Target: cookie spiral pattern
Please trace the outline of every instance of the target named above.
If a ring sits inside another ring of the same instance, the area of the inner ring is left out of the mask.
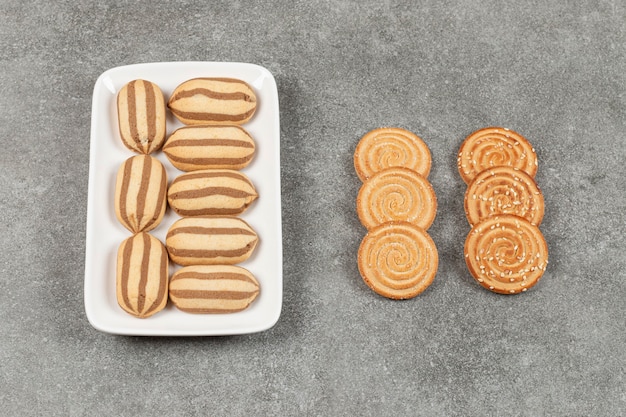
[[[473,227],[465,242],[465,258],[468,269],[477,282],[485,288],[496,293],[507,294],[513,294],[524,292],[536,284],[543,274],[548,262],[548,249],[545,239],[539,229],[523,218],[513,215],[503,215],[487,218]]]
[[[378,294],[391,299],[407,299],[415,297],[426,289],[433,282],[438,266],[438,255],[436,247],[432,239],[422,228],[406,222],[390,222],[377,227],[369,231],[362,241],[358,253],[358,265],[362,278],[369,287]]]
[[[468,186],[465,196],[465,211],[470,225],[475,225],[483,219],[491,216],[503,214],[514,214],[524,218],[537,227],[541,223],[544,213],[544,200],[541,191],[532,177],[519,169],[506,166],[487,169],[476,176]]]
[[[421,175],[407,168],[389,168],[374,175],[363,183],[357,197],[357,213],[363,225],[368,229],[390,221],[406,221],[414,224],[426,230],[433,222],[436,214],[437,206],[436,196],[432,185]]]
[[[457,160],[459,172],[465,183],[469,184],[474,177],[486,169],[498,166],[508,166],[517,168],[524,171],[534,178],[537,170],[537,157],[534,149],[528,141],[521,135],[509,129],[498,127],[489,127],[477,131],[468,136],[461,146]]]
[[[356,173],[362,181],[385,169],[392,167],[406,167],[426,177],[428,176],[431,166],[431,155],[428,147],[423,140],[412,132],[399,128],[379,128],[369,132],[362,137],[356,148],[354,155],[354,162]]]

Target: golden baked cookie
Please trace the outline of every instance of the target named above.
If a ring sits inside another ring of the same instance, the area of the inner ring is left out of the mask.
[[[164,308],[167,303],[168,295],[168,258],[166,249],[158,239],[145,232],[141,232],[123,241],[119,248],[117,256],[117,269],[116,288],[117,300],[120,307],[133,316],[144,318],[151,316]]]
[[[256,149],[254,140],[244,128],[237,126],[187,126],[178,129],[172,133],[163,147],[163,151],[173,166],[183,171],[191,171],[209,169],[240,169],[245,167],[252,161]]]
[[[359,191],[356,202],[357,208],[357,213],[362,224],[368,229],[390,221],[406,221],[417,225],[424,229],[428,229],[434,220],[437,208],[437,199],[432,185],[421,175],[407,168],[394,167],[386,169],[375,174],[364,182]]]
[[[165,140],[166,130],[166,118],[164,97],[159,87],[154,83],[144,80],[133,80],[122,87],[117,96],[117,106],[120,136],[124,145],[131,150],[138,153],[148,154],[160,149]]]
[[[465,260],[471,274],[481,286],[493,292],[504,294],[514,294],[523,292],[535,285],[543,274],[548,262],[548,248],[545,239],[540,230],[525,219],[515,215],[505,214],[484,219],[473,227],[465,242]]]
[[[114,203],[116,215],[121,224],[133,233],[151,230],[158,226],[163,218],[166,208],[167,181],[165,168],[158,160],[148,155],[137,155],[126,160],[119,169],[117,174]]]
[[[481,220],[487,217],[503,214],[513,214],[524,218],[537,227],[541,223],[544,213],[544,201],[542,193],[533,178],[520,169],[507,166],[499,166],[484,170],[473,179],[468,186],[465,196],[465,211],[470,225],[476,224]]]
[[[233,170],[214,169],[190,172],[181,175],[174,179],[168,190],[168,201],[171,208],[181,216],[228,215],[241,214],[258,196],[255,187],[244,173]]]
[[[243,220],[234,216],[210,216],[206,217],[188,217],[177,220],[169,229],[166,238],[166,245],[171,261],[183,266],[194,265],[206,265],[235,264],[245,261],[253,252],[258,242],[258,237],[255,231]]]
[[[241,267],[233,265],[198,265],[194,266],[187,266],[180,269],[172,276],[169,286],[169,293],[170,299],[177,308],[183,311],[191,313],[231,313],[244,310],[256,299],[259,293],[259,283],[249,271]]]
[[[355,150],[354,157],[354,164],[356,172],[360,179],[364,181],[378,172],[391,167],[405,167],[417,172],[427,178],[431,167],[431,156],[429,148],[422,139],[410,131],[400,128],[378,128],[369,132],[362,137]]]
[[[468,136],[461,146],[457,160],[459,173],[467,185],[473,178],[485,169],[500,166],[510,166],[524,171],[534,178],[537,170],[537,159],[535,151],[527,139],[518,133],[506,128],[496,127],[488,127],[477,131]]]
[[[438,266],[438,254],[437,249],[432,239],[423,229],[408,222],[389,222],[381,225],[369,231],[361,243],[358,253],[358,268],[365,283],[375,292],[385,297],[393,299],[408,299],[416,296],[422,292],[433,282]]]
[[[243,124],[251,119],[257,109],[257,97],[251,86],[242,80],[230,78],[196,78],[184,82],[176,87],[168,102],[168,106],[173,114],[183,123],[188,125],[203,124]]]

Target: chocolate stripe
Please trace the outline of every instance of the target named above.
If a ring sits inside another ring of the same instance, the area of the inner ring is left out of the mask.
[[[182,289],[180,290],[170,290],[170,296],[182,299],[192,299],[215,300],[245,300],[254,297],[259,291],[225,291],[197,290],[190,290]]]
[[[249,253],[252,249],[252,242],[244,247],[230,250],[192,249],[177,248],[169,247],[170,255],[182,258],[213,258],[222,257],[229,258],[238,257]]]
[[[247,119],[252,116],[256,109],[254,108],[244,113],[232,115],[220,113],[191,112],[186,112],[173,109],[171,110],[175,115],[179,116],[184,119],[198,120],[203,121],[220,121],[239,122]]]
[[[185,307],[180,309],[186,312],[192,313],[205,314],[213,314],[232,313],[244,310],[248,305],[245,305],[240,308],[236,309],[226,309],[204,308],[187,308]]]
[[[144,157],[133,159],[138,160],[143,162],[139,191],[137,193],[137,226],[140,230],[143,229],[141,223],[143,219],[144,215],[145,206],[150,183],[150,176],[152,164],[152,158],[149,156]]]
[[[128,285],[130,270],[131,254],[132,256],[133,238],[127,240],[123,243],[122,266],[122,273],[120,283],[123,301],[127,309],[133,310],[129,299]]]
[[[141,145],[137,126],[136,107],[136,93],[135,89],[136,81],[133,81],[128,84],[127,89],[127,100],[129,124],[130,135],[133,140],[138,148],[141,149]]]
[[[137,313],[140,314],[143,312],[144,304],[147,296],[146,292],[148,280],[149,264],[150,257],[151,241],[150,236],[146,233],[142,233],[143,243],[143,251],[141,261],[140,278],[138,286]]]
[[[242,174],[238,172],[234,171],[205,171],[203,172],[195,172],[181,175],[174,180],[172,185],[178,183],[190,180],[201,178],[216,178],[225,177],[238,179],[247,183],[251,185],[249,180]]]
[[[169,230],[167,237],[168,238],[172,237],[178,234],[182,234],[187,233],[187,234],[206,235],[237,235],[256,236],[256,233],[250,230],[236,227],[228,227],[226,228],[214,227],[188,226],[186,227],[175,227]]]
[[[234,139],[216,138],[200,138],[196,139],[176,139],[172,141],[169,141],[163,149],[168,149],[178,147],[194,147],[217,146],[224,146],[246,148],[255,148],[254,143],[250,141]]]
[[[229,101],[233,101],[242,100],[246,102],[256,102],[252,95],[246,93],[241,91],[229,93],[225,93],[212,90],[208,88],[193,88],[195,89],[185,90],[179,91],[170,101],[175,101],[180,99],[192,97],[197,95],[201,95],[212,99]]]
[[[218,195],[234,198],[247,198],[256,194],[230,187],[203,187],[205,188],[190,190],[184,190],[173,193],[170,197],[171,200],[186,199],[192,199],[201,198]]]
[[[208,215],[206,214],[215,215],[233,215],[240,214],[245,208],[241,207],[239,208],[226,209],[224,208],[216,208],[193,210],[189,210],[177,208],[173,209],[181,216],[188,217],[199,216]]]
[[[167,295],[167,287],[168,265],[168,260],[167,253],[165,249],[162,245],[159,245],[159,249],[161,253],[160,262],[160,273],[159,277],[163,277],[166,278],[159,281],[159,287],[157,296],[154,302],[146,312],[148,314],[156,310],[160,306],[164,299]]]
[[[173,155],[167,153],[168,159],[173,162],[186,163],[186,164],[195,165],[207,166],[208,165],[236,165],[243,164],[251,160],[254,155],[252,154],[243,157],[235,158],[195,158],[181,157]]]
[[[152,144],[156,138],[157,125],[156,124],[156,110],[155,95],[154,86],[149,82],[144,80],[143,83],[145,91],[146,101],[146,110],[148,134],[147,143],[145,147],[145,152],[148,153]]]
[[[130,183],[130,177],[132,165],[131,161],[126,161],[124,164],[124,171],[123,175],[122,182],[119,199],[120,209],[119,209],[122,219],[127,226],[130,227],[130,222],[128,216],[127,206],[128,190]]]
[[[166,195],[167,189],[167,183],[166,185],[167,180],[165,168],[161,164],[161,177],[160,182],[159,193],[157,199],[156,207],[154,212],[154,216],[149,220],[144,229],[150,228],[155,222],[157,222],[163,209],[164,200]]]
[[[183,279],[211,280],[232,280],[250,282],[256,284],[250,277],[242,273],[232,272],[208,272],[210,273],[194,272],[193,271],[187,272],[183,271],[178,273],[172,278],[171,282]]]

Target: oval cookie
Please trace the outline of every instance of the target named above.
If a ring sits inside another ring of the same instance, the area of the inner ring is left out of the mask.
[[[122,87],[117,96],[117,106],[119,130],[122,141],[127,148],[138,153],[148,154],[160,149],[164,142],[166,133],[166,121],[164,97],[159,87],[155,84],[145,80],[133,80]]]
[[[386,222],[393,221],[406,221],[426,229],[431,225],[435,218],[437,207],[437,199],[432,185],[421,175],[409,169],[396,167],[386,169],[377,173],[365,181],[359,191],[356,202],[357,206],[357,213],[362,224],[369,229]]]
[[[179,176],[173,181],[168,190],[168,200],[171,208],[181,216],[224,215],[233,215],[242,213],[258,196],[254,186],[245,174],[234,170],[221,170],[215,169],[190,172]]]
[[[500,294],[514,294],[523,292],[535,285],[543,274],[548,262],[548,248],[544,237],[538,228],[523,218],[513,215],[501,215],[488,218],[475,225],[467,237],[465,244],[465,260],[471,274],[480,285],[489,290]]]
[[[502,166],[487,169],[477,175],[469,184],[465,196],[465,211],[470,225],[476,224],[484,218],[502,214],[513,214],[525,218],[532,224],[537,226],[541,223],[544,213],[544,202],[542,193],[533,178],[521,170],[507,166]]]
[[[169,296],[174,305],[180,310],[191,313],[231,313],[244,310],[256,299],[259,293],[259,283],[249,271],[241,267],[232,265],[199,265],[180,268],[172,277],[169,286]]]
[[[116,215],[121,224],[133,233],[152,230],[160,223],[164,215],[166,208],[167,181],[166,172],[162,164],[156,159],[148,155],[137,155],[126,160],[120,167],[117,174],[114,203]]]
[[[117,256],[117,271],[116,286],[117,300],[120,307],[133,316],[144,318],[151,316],[164,308],[168,298],[168,258],[166,249],[158,239],[145,232],[141,232],[123,241],[119,248]]]
[[[168,106],[174,115],[184,124],[244,124],[254,115],[257,105],[256,95],[252,87],[242,80],[230,78],[196,78],[184,82],[176,87],[168,102]]]
[[[255,153],[255,143],[249,133],[241,127],[237,126],[189,126],[180,128],[172,133],[163,147],[163,151],[170,162],[177,168],[183,171],[191,171],[209,169],[241,169],[247,166],[253,158]]]
[[[369,132],[362,137],[357,146],[354,155],[354,164],[356,172],[360,179],[364,181],[378,172],[391,167],[403,167],[411,169],[425,177],[429,174],[431,166],[431,155],[428,147],[421,138],[411,132],[401,128],[379,128]]]
[[[468,136],[461,146],[457,160],[459,173],[467,185],[473,178],[485,169],[500,166],[510,166],[524,171],[534,178],[538,165],[535,151],[527,139],[518,133],[506,128],[496,127],[488,127],[477,131]]]
[[[431,238],[422,228],[406,222],[391,222],[379,226],[369,231],[361,243],[358,253],[358,267],[364,281],[372,290],[381,295],[393,299],[408,299],[416,296],[422,292],[433,282],[438,266],[438,254],[436,246]]]
[[[200,265],[233,264],[245,261],[253,252],[258,242],[258,237],[254,230],[242,219],[232,216],[222,217],[189,217],[180,219],[171,226],[166,236],[166,244],[171,260],[180,265]]]

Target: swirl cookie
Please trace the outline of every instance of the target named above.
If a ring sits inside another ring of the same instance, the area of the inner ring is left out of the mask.
[[[122,87],[117,96],[117,106],[120,136],[124,145],[131,150],[138,153],[149,154],[161,148],[165,139],[166,131],[166,118],[164,97],[159,87],[155,84],[145,80],[133,80]]]
[[[177,168],[183,171],[191,171],[209,169],[241,169],[247,166],[253,159],[255,152],[255,142],[246,130],[238,126],[186,126],[178,129],[172,133],[163,147],[163,151],[170,162]]]
[[[389,221],[406,221],[414,224],[426,230],[433,222],[436,214],[437,200],[433,187],[423,176],[407,168],[394,167],[386,169],[377,173],[365,181],[359,191],[356,202],[357,208],[357,213],[362,224],[368,229]]]
[[[251,273],[245,269],[234,265],[200,265],[180,268],[172,277],[169,286],[169,293],[170,299],[177,308],[183,311],[191,313],[231,313],[244,310],[256,299],[259,293],[259,283]]]
[[[245,261],[253,252],[258,242],[258,237],[255,231],[242,219],[232,216],[222,217],[188,217],[180,219],[173,224],[168,231],[166,238],[166,245],[171,261],[183,266],[196,265],[234,264]]]
[[[369,231],[361,243],[358,253],[358,265],[362,278],[369,287],[378,294],[391,299],[408,299],[416,296],[425,290],[433,281],[438,267],[438,255],[436,247],[432,239],[422,228],[406,222],[393,222],[381,225]]]
[[[430,151],[422,139],[413,133],[402,128],[380,128],[371,131],[364,135],[359,142],[354,153],[354,165],[357,174],[362,182],[376,173],[390,167],[403,167],[411,169],[425,177],[429,174],[431,166],[431,156]]]
[[[465,211],[470,225],[475,225],[481,220],[491,216],[503,214],[513,214],[524,218],[537,227],[540,224],[544,214],[544,202],[542,193],[533,178],[521,170],[506,165],[487,169],[478,174],[469,184],[465,196]]]
[[[168,102],[168,106],[173,114],[183,123],[188,125],[205,124],[243,124],[251,119],[257,109],[257,99],[254,90],[244,81],[231,78],[196,78],[184,82],[176,87]]]
[[[158,160],[148,155],[137,155],[126,160],[119,169],[117,174],[114,203],[117,218],[123,226],[133,233],[152,230],[160,223],[163,218],[166,208],[167,181],[165,168]]]
[[[489,127],[477,131],[468,136],[461,146],[457,160],[459,172],[465,183],[469,184],[473,178],[485,169],[500,166],[510,166],[524,171],[534,178],[537,170],[537,159],[534,148],[523,136],[509,129],[498,127]]]
[[[474,226],[468,236],[465,243],[465,258],[469,271],[478,283],[488,290],[503,294],[513,294],[524,292],[536,284],[543,274],[548,262],[548,249],[545,239],[539,229],[523,218],[513,215],[501,215],[487,218]]]
[[[158,239],[145,232],[141,232],[123,241],[119,248],[117,256],[117,269],[116,286],[117,300],[120,307],[133,316],[144,318],[151,316],[164,308],[168,298],[168,258],[166,249]]]
[[[254,186],[245,174],[234,170],[220,170],[216,169],[190,172],[179,176],[173,181],[168,190],[168,200],[171,208],[181,216],[224,215],[233,215],[242,213],[258,196]]]

